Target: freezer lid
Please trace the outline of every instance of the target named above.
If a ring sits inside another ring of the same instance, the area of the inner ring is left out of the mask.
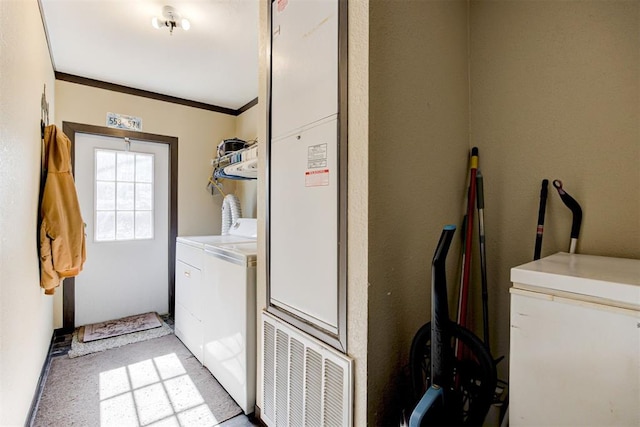
[[[561,252],[511,269],[511,280],[516,288],[537,287],[540,291],[552,294],[556,291],[567,292],[584,296],[613,301],[636,306],[640,306],[640,260],[565,253]]]

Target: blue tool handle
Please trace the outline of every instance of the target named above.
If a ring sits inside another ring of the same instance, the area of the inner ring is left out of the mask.
[[[409,427],[421,427],[422,421],[429,412],[432,411],[438,410],[438,408],[442,409],[443,399],[444,394],[442,388],[438,387],[436,388],[432,386],[425,393],[412,413],[409,422]]]

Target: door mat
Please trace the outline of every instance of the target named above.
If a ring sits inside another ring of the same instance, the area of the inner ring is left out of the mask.
[[[157,313],[153,312],[143,314],[130,316],[119,319],[82,326],[79,331],[78,338],[80,342],[87,342],[124,335],[130,333],[156,328],[162,326],[162,322]]]
[[[150,340],[168,335],[173,334],[173,329],[167,323],[163,322],[161,326],[154,328],[103,339],[87,342],[83,342],[79,341],[79,327],[75,330],[72,336],[71,348],[68,353],[68,358],[74,358],[100,352],[111,349],[121,347],[126,345]]]

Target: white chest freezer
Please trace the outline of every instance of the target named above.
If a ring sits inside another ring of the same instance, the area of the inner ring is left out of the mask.
[[[509,423],[514,426],[537,425],[588,426],[640,426],[640,260],[613,258],[575,254],[559,253],[512,269],[510,344],[510,384]]]

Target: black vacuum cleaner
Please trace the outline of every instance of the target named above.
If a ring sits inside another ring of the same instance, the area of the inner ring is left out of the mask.
[[[432,320],[421,327],[412,341],[410,360],[412,385],[414,398],[417,402],[409,420],[409,427],[434,426],[442,426],[481,425],[492,402],[497,380],[495,363],[488,349],[482,341],[469,330],[451,321],[449,317],[445,266],[446,258],[456,227],[448,224],[443,230],[432,261]]]

